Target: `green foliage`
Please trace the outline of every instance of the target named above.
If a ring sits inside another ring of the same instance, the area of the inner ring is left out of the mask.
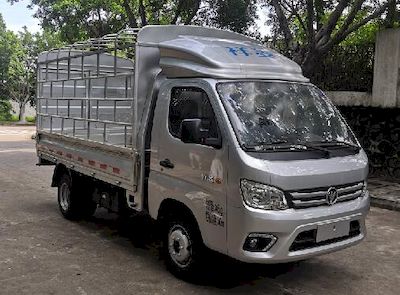
[[[30,0],[31,7],[35,9],[35,15],[41,22],[43,28],[50,32],[57,32],[61,40],[68,43],[117,32],[126,27],[141,27],[148,24],[159,24],[163,25],[174,24],[187,24],[209,25],[232,30],[241,33],[246,33],[256,18],[257,0],[135,0],[92,0],[88,1],[74,0]],[[17,2],[20,0],[7,0],[11,3]]]
[[[152,24],[189,23],[197,11],[200,0],[162,0],[158,1],[150,0],[135,1],[129,0],[92,0],[88,1],[74,0],[31,0],[31,6],[36,9],[35,17],[41,20],[43,29],[53,32],[59,32],[61,39],[69,43],[93,37],[99,37],[111,33],[117,32],[126,27],[135,27]],[[8,1],[12,3],[19,1],[12,0]]]
[[[381,29],[382,22],[378,21],[374,21],[364,26],[351,34],[342,42],[338,45],[334,47],[331,51],[321,63],[317,65],[310,77],[311,81],[323,89],[329,91],[353,91],[372,92],[373,78],[373,72],[375,49],[375,41],[377,32]]]
[[[57,47],[61,44],[57,34],[52,34],[48,32],[32,34],[25,28],[17,34],[7,30],[0,14],[0,101],[4,101],[10,99],[18,103],[21,109],[28,103],[34,104],[36,87],[35,83],[36,79],[36,59],[39,53],[53,47]]]
[[[0,18],[0,31],[5,31],[4,35],[0,34],[0,40],[9,40],[0,45],[0,68],[9,68],[8,64],[12,63],[14,70],[0,73],[0,81],[11,81],[8,76],[17,77],[11,85],[16,89],[25,89],[26,97],[31,97],[34,92],[34,81],[35,69],[32,63],[22,65],[22,60],[30,60],[43,49],[60,46],[60,40],[68,43],[116,32],[127,27],[141,27],[148,24],[192,24],[211,26],[260,37],[253,27],[257,18],[257,11],[261,6],[268,15],[267,25],[271,27],[271,36],[267,37],[269,44],[301,65],[305,75],[330,89],[339,85],[337,73],[348,73],[349,77],[357,77],[358,81],[346,85],[360,85],[363,90],[370,81],[373,61],[373,45],[376,32],[382,28],[400,26],[399,0],[374,1],[362,0],[341,1],[333,0],[294,1],[290,0],[89,0],[26,0],[35,11],[35,16],[40,20],[45,33],[38,35],[30,35],[26,30],[18,36],[6,31],[4,24]],[[17,38],[20,45],[11,46],[13,58],[10,58],[10,44],[16,44],[13,39]],[[0,87],[0,98],[3,92],[4,82]],[[21,0],[6,0],[12,4]]]
[[[310,78],[312,82],[322,89],[329,91],[352,91],[371,92],[373,83],[373,74],[374,52],[375,44],[366,42],[364,43],[341,45],[333,48],[323,61],[316,66]]]
[[[14,53],[14,46],[17,41],[17,38],[14,33],[6,30],[5,24],[1,15],[0,16],[0,99],[4,99],[8,96],[7,87],[8,76],[9,76],[8,70],[12,57]]]
[[[19,120],[19,116],[17,115],[11,115],[11,119],[8,121],[13,122],[18,122]]]
[[[212,0],[207,2],[209,8],[203,12],[199,21],[203,21],[209,25],[231,30],[238,33],[247,34],[250,26],[254,25],[257,17],[257,0]]]
[[[340,43],[340,46],[344,47],[349,46],[356,46],[360,44],[370,44],[375,43],[376,35],[378,31],[382,29],[382,22],[380,21],[376,21],[369,23],[364,26],[356,31],[356,32],[351,33],[345,40]]]
[[[353,39],[354,42],[358,39],[372,38],[371,33],[375,27],[369,24],[381,24],[394,23],[395,18],[391,17],[389,21],[388,14],[398,16],[396,4],[399,0],[373,1],[363,0],[341,1],[332,0],[326,1],[321,0],[305,1],[279,0],[264,1],[272,12],[269,23],[272,27],[271,44],[285,54],[292,58],[302,66],[303,71],[306,76],[311,77],[323,60],[339,45],[347,39]],[[395,11],[390,14],[390,7]]]
[[[37,122],[36,121],[36,116],[26,116],[25,118],[26,122],[33,123]]]
[[[59,32],[61,39],[66,41],[71,42],[118,31],[123,28],[127,21],[127,17],[121,4],[123,1],[99,0],[82,1],[78,0],[31,0],[32,3],[37,9],[35,16],[41,20],[43,29],[53,32]]]
[[[10,121],[12,118],[11,112],[12,108],[10,102],[4,99],[3,99],[1,100],[0,101],[0,121]]]

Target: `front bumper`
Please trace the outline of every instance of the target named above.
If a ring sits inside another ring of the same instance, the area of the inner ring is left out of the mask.
[[[292,261],[301,260],[315,256],[340,250],[359,243],[366,236],[365,218],[369,210],[369,195],[368,194],[351,201],[336,204],[332,206],[325,206],[303,209],[290,209],[282,211],[268,211],[255,209],[247,207],[235,208],[228,208],[232,214],[228,222],[228,255],[243,262],[256,263],[282,263]],[[317,230],[319,225],[327,224],[341,221],[345,222],[358,221],[359,225],[359,234],[347,238],[337,239],[299,250],[293,250],[292,245],[299,233],[313,230]],[[252,252],[243,250],[243,245],[247,236],[251,233],[265,233],[272,234],[278,238],[275,244],[266,252]]]

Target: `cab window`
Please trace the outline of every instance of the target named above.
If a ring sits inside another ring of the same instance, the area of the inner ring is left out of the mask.
[[[172,89],[171,94],[171,98],[169,108],[169,130],[172,136],[181,139],[181,124],[184,119],[201,119],[201,126],[205,139],[219,138],[218,125],[211,104],[207,95],[204,90],[197,88],[185,88],[177,87]]]

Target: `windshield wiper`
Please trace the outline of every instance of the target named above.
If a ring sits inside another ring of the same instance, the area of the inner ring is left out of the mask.
[[[251,144],[253,145],[243,145],[243,146],[246,150],[257,151],[268,151],[281,150],[285,150],[298,149],[305,150],[305,148],[303,147],[299,147],[298,145],[290,144],[285,144],[288,142],[285,140],[279,140],[281,141],[277,141],[269,143],[262,142]]]
[[[325,140],[323,141],[317,142],[323,144],[325,146],[342,146],[352,148],[356,150],[357,152],[361,149],[360,146],[344,141],[336,140]]]
[[[303,142],[300,144],[304,146],[308,148],[306,149],[310,149],[317,150],[323,152],[325,157],[328,158],[330,157],[330,152],[329,150],[322,147],[313,145],[308,143],[309,142]]]
[[[286,150],[299,150],[303,151],[312,150],[320,151],[324,153],[324,157],[329,158],[330,156],[330,151],[324,148],[311,145],[307,143],[291,144],[285,144],[289,142],[285,140],[279,140],[281,141],[277,141],[269,143],[258,143],[254,145],[247,145],[243,146],[248,150],[255,151],[265,151]]]

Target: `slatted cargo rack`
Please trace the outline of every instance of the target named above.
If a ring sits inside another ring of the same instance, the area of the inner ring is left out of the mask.
[[[91,141],[103,144],[127,148],[132,147],[132,136],[133,128],[132,124],[134,87],[135,46],[138,29],[128,29],[115,34],[110,34],[98,39],[93,39],[46,52],[39,57],[38,64],[37,129],[41,132]]]

